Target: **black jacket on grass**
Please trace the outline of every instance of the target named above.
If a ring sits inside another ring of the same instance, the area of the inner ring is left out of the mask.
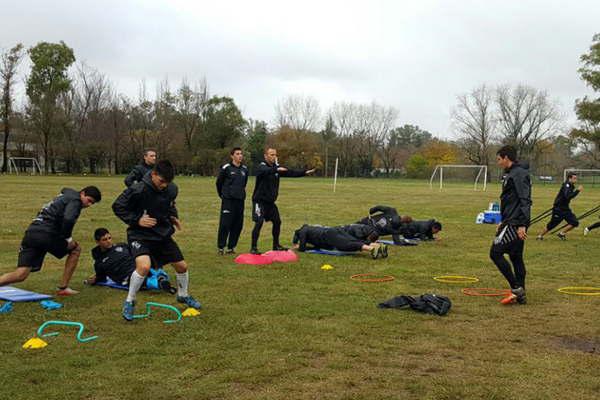
[[[568,211],[570,208],[570,201],[578,195],[581,192],[575,188],[573,184],[567,181],[562,184],[561,188],[556,197],[554,201],[553,207],[561,211]]]
[[[377,234],[374,228],[366,225],[356,224],[334,227],[327,227],[316,225],[308,225],[304,224],[300,229],[296,230],[293,239],[293,243],[299,245],[299,251],[303,252],[310,248],[306,245],[311,245],[315,248],[322,249],[348,251],[360,251],[363,245],[368,244],[377,238]]]
[[[432,230],[433,226],[436,221],[435,219],[429,219],[431,220],[413,221],[410,223],[406,224],[406,227],[403,231],[403,236],[408,239],[433,240],[433,234]]]
[[[141,164],[136,165],[124,180],[125,186],[129,187],[135,183],[141,182],[144,176],[154,168],[144,162],[139,163]]]
[[[263,203],[273,203],[277,200],[278,194],[280,176],[287,177],[302,177],[306,175],[306,170],[297,170],[289,169],[285,172],[278,172],[277,169],[281,165],[273,164],[269,164],[263,161],[259,165],[256,172],[256,181],[252,199],[254,202]]]
[[[393,235],[394,242],[399,242],[400,240],[399,234],[402,232],[401,227],[402,227],[401,218],[395,208],[386,206],[379,205],[371,208],[369,211],[370,216],[364,218],[356,223],[359,224],[371,226],[376,229],[380,236],[389,235]]]
[[[135,261],[131,254],[129,246],[125,243],[119,243],[104,251],[98,246],[92,249],[91,253],[94,260],[94,268],[96,276],[96,282],[106,282],[107,277],[119,284],[126,282],[136,268]]]
[[[171,237],[175,231],[170,217],[178,217],[178,213],[175,205],[175,200],[178,194],[178,187],[173,183],[169,183],[165,190],[160,191],[153,186],[150,173],[143,177],[142,181],[134,184],[123,192],[114,202],[112,206],[114,213],[118,217],[129,226],[127,231],[129,240],[162,240]],[[157,224],[151,228],[145,228],[138,225],[138,221],[145,213],[157,220]]]
[[[80,214],[82,207],[79,192],[69,188],[63,188],[58,196],[44,206],[30,225],[27,230],[33,232],[39,232],[48,233],[66,239],[71,237],[74,226]]]
[[[532,202],[531,199],[531,183],[528,169],[528,165],[515,162],[505,173],[503,177],[502,192],[500,197],[501,203],[502,225],[523,226],[528,227],[530,222],[530,214]]]
[[[248,169],[244,164],[237,167],[232,163],[228,163],[221,167],[216,182],[216,187],[219,197],[223,199],[238,200],[244,200],[246,196],[246,192],[245,190],[248,179]]]

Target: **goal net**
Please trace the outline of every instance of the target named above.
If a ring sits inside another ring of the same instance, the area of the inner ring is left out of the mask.
[[[474,190],[478,190],[478,187],[485,191],[487,187],[487,176],[488,168],[484,165],[437,165],[432,173],[429,184],[432,189],[435,180],[439,180],[439,188],[442,189],[444,182],[450,181],[473,182]]]
[[[585,185],[589,185],[593,186],[600,185],[600,169],[586,169],[568,168],[563,171],[563,182],[565,182],[567,178],[568,172],[573,172],[577,174],[578,184]]]
[[[8,172],[17,174],[21,173],[38,174],[42,174],[41,168],[39,163],[38,163],[37,159],[29,157],[9,157],[8,160]]]

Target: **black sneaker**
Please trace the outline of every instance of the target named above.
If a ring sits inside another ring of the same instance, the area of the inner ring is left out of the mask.
[[[565,241],[566,239],[566,235],[564,233],[560,232],[557,235],[559,239]]]
[[[262,253],[256,248],[251,248],[250,253],[255,255],[259,255]]]
[[[522,304],[522,305],[527,303],[526,294],[525,290],[523,287],[519,287],[515,289],[513,289],[511,290],[512,294],[516,295],[517,296],[516,299],[517,303]]]
[[[225,254],[230,255],[236,254],[234,249],[228,248],[225,253]]]
[[[285,251],[289,250],[289,249],[278,244],[279,245],[274,245],[273,248],[274,251]]]
[[[224,249],[222,248],[218,248],[218,252],[217,252],[219,256],[225,255],[224,254]]]

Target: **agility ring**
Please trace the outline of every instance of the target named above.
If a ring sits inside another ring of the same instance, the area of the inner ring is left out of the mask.
[[[380,275],[373,273],[364,273],[362,274],[356,274],[351,276],[350,279],[353,280],[360,282],[383,282],[392,281],[396,278],[390,275]]]
[[[479,282],[479,278],[470,276],[452,275],[442,275],[444,276],[439,276],[433,277],[433,279],[439,282],[446,283],[472,283]]]
[[[556,289],[561,293],[573,295],[588,296],[600,296],[600,287],[564,287],[562,288]]]
[[[463,288],[462,291],[463,294],[469,296],[474,296],[495,297],[504,297],[510,294],[512,292],[508,289],[484,288]]]

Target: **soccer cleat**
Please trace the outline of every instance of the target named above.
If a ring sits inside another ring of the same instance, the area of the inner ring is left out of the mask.
[[[57,288],[57,290],[56,294],[59,296],[69,296],[79,294],[79,291],[70,288],[70,287],[67,287],[63,288]]]
[[[538,240],[542,241],[543,240],[543,236],[542,235],[538,235],[536,238],[536,240]]]
[[[560,232],[557,235],[560,240],[565,241],[566,239],[566,235],[564,233]]]
[[[522,304],[526,304],[527,302],[526,297],[526,293],[524,288],[523,287],[519,287],[515,289],[510,290],[512,291],[510,292],[515,295],[517,303]]]
[[[583,232],[585,237],[586,236],[590,233],[590,231],[588,227],[586,227]]]
[[[177,301],[180,303],[186,304],[187,306],[198,310],[202,309],[202,306],[200,302],[195,299],[191,296],[187,295],[189,296],[181,297],[183,296],[177,296]]]
[[[225,254],[230,255],[236,254],[235,249],[229,248],[225,251]]]
[[[126,301],[123,304],[122,314],[123,318],[127,321],[132,321],[134,318],[134,314],[135,302],[133,301],[130,302]]]
[[[500,303],[504,305],[512,304],[516,302],[517,300],[517,295],[513,294],[515,293],[511,293],[504,298],[500,300]]]
[[[288,248],[284,247],[279,244],[275,245],[273,247],[274,252],[275,251],[285,251],[289,250]]]
[[[386,244],[382,244],[380,247],[381,255],[382,258],[387,258],[388,256],[388,246]]]
[[[254,247],[255,248],[251,248],[250,253],[256,255],[260,255],[261,253],[258,249]]]
[[[379,258],[380,254],[380,248],[379,247],[375,247],[370,250],[371,255],[372,259],[376,259]]]
[[[220,256],[224,255],[224,249],[222,248],[218,248],[218,250],[217,254]]]

